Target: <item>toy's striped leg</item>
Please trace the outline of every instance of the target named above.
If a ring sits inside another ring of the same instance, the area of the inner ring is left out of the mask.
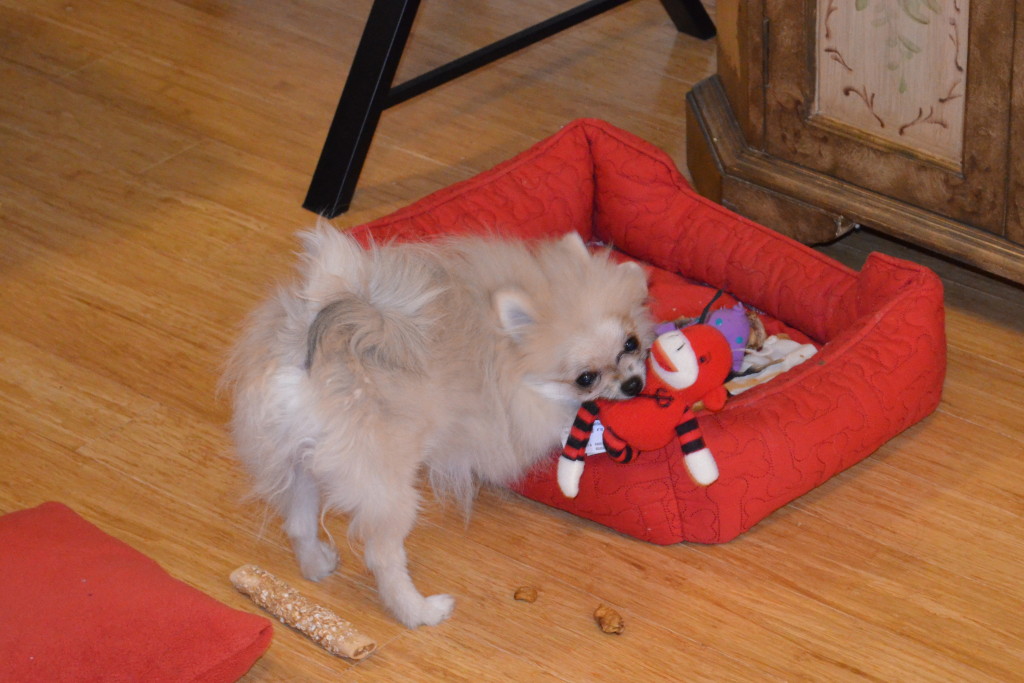
[[[692,478],[699,484],[707,486],[717,480],[719,473],[715,459],[703,440],[696,417],[691,416],[675,428],[684,457],[684,462]]]
[[[588,401],[582,404],[574,421],[562,454],[571,460],[581,460],[586,457],[586,448],[598,415],[599,409],[596,403],[592,401]]]
[[[599,410],[596,403],[589,401],[583,404],[579,410],[575,419],[558,463],[557,476],[558,485],[564,495],[569,498],[575,498],[578,494],[579,484],[585,464],[586,448]]]
[[[603,435],[603,442],[608,456],[613,460],[620,463],[627,463],[631,461],[634,455],[633,448],[610,429],[606,425]]]

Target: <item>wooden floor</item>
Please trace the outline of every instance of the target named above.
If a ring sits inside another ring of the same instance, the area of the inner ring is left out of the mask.
[[[936,267],[948,289],[949,374],[943,402],[935,414],[885,445],[874,456],[777,513],[736,541],[715,547],[646,545],[514,496],[485,492],[468,526],[455,512],[432,506],[410,539],[413,576],[425,592],[452,592],[459,598],[454,616],[439,627],[404,630],[383,613],[357,556],[343,544],[343,570],[318,585],[301,580],[274,518],[249,502],[224,429],[229,409],[214,389],[226,350],[245,312],[292,266],[295,231],[312,221],[299,207],[368,9],[370,0],[0,0],[0,513],[57,499],[159,562],[172,574],[238,609],[255,609],[231,588],[226,577],[237,564],[258,563],[349,618],[382,645],[375,655],[357,664],[330,656],[283,626],[245,681],[660,680],[1024,680],[1024,291],[862,231],[825,250],[857,266],[871,249],[895,253]],[[714,44],[677,34],[657,1],[636,1],[386,113],[352,209],[337,225],[361,223],[498,163],[580,115],[604,118],[665,148],[682,165],[686,90],[714,70]],[[399,76],[408,77],[575,4],[574,0],[434,0],[426,2]],[[617,607],[628,623],[622,636],[600,634],[589,615],[600,602]],[[513,602],[510,594],[521,583],[540,588],[536,604]],[[345,521],[327,520],[334,537],[345,539]]]

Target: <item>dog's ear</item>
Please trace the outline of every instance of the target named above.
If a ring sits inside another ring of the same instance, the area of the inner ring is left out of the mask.
[[[646,286],[647,275],[643,268],[637,262],[630,260],[623,261],[617,266],[622,272],[627,273],[634,277],[642,278]]]
[[[517,289],[501,289],[493,295],[493,303],[502,329],[517,342],[521,341],[528,328],[533,325],[536,315],[529,299],[525,293]]]
[[[636,261],[627,260],[620,263],[617,267],[620,273],[623,273],[630,281],[631,286],[635,285],[642,297],[646,297],[649,290],[647,272]]]
[[[562,246],[576,257],[585,260],[590,258],[590,254],[580,234],[574,231],[570,231],[563,236],[559,241]]]

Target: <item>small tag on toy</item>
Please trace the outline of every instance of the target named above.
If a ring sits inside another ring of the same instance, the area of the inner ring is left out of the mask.
[[[585,451],[586,455],[588,456],[606,452],[603,442],[603,434],[604,428],[600,420],[595,420]],[[564,448],[571,431],[571,426],[563,430],[561,439]]]

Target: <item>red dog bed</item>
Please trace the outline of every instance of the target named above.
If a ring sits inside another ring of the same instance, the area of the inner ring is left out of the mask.
[[[744,219],[696,194],[664,153],[636,137],[599,120],[578,120],[508,162],[353,231],[381,239],[496,230],[525,237],[543,237],[575,229],[589,240],[608,244],[651,267],[654,310],[666,317],[681,306],[691,312],[695,302],[675,300],[681,292],[693,293],[692,280],[720,289],[761,312],[769,332],[785,331],[820,348],[816,356],[773,380],[731,399],[723,411],[699,415],[703,436],[718,462],[720,478],[708,487],[695,485],[686,473],[677,444],[619,465],[603,455],[589,456],[576,499],[563,497],[555,480],[557,452],[531,472],[515,489],[525,496],[654,543],[729,541],[771,513],[872,453],[887,440],[932,412],[940,400],[945,370],[944,308],[940,279],[923,266],[873,253],[859,273],[782,235]]]

